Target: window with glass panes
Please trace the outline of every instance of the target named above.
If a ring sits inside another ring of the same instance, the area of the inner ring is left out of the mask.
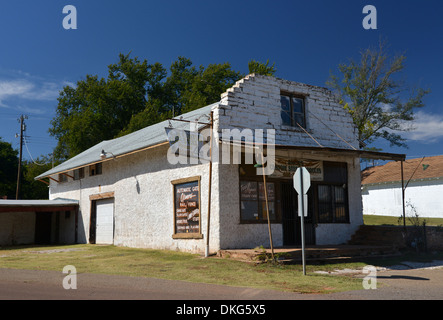
[[[305,105],[305,98],[301,96],[282,93],[281,96],[281,114],[282,124],[284,125],[298,127],[298,125],[306,129]]]
[[[266,199],[264,189],[264,182],[242,180],[240,183],[240,188],[241,222],[267,222],[267,216]],[[269,213],[270,220],[276,220],[275,205],[275,184],[272,182],[266,182],[267,190]]]
[[[347,173],[347,167],[345,163],[324,162],[324,180],[317,185],[318,213],[318,223],[345,223],[349,222],[348,206]]]

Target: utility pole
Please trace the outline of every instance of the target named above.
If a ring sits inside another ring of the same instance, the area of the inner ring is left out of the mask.
[[[18,169],[17,180],[16,199],[17,200],[19,199],[20,191],[21,170],[22,157],[23,145],[23,138],[24,138],[23,134],[25,130],[25,127],[24,120],[28,118],[27,117],[26,115],[21,115],[19,119],[18,119],[20,123],[20,143],[19,158]]]

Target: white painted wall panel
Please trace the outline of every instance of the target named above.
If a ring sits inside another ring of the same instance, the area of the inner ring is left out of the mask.
[[[415,207],[416,213],[421,217],[436,217],[443,218],[443,179],[428,180],[411,181],[407,187],[405,193],[406,215],[413,215],[412,206]],[[388,184],[370,185],[366,185],[362,187],[363,214],[372,215],[379,215],[400,217],[402,214],[401,183],[386,183]]]

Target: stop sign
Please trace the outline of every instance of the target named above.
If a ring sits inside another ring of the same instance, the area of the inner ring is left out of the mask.
[[[305,167],[301,167],[296,170],[296,171],[293,177],[293,182],[294,188],[299,195],[302,194],[306,194],[309,189],[311,185],[310,175],[306,168]]]

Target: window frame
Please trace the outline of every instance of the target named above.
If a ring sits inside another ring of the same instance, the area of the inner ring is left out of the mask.
[[[74,179],[75,181],[85,178],[85,168],[84,167],[74,170]]]
[[[255,201],[257,204],[257,211],[258,215],[261,211],[259,209],[263,210],[263,206],[266,206],[266,202],[265,199],[260,199],[260,189],[259,185],[264,183],[262,176],[258,176],[251,174],[256,171],[253,165],[238,165],[239,175],[238,183],[239,207],[239,218],[240,224],[267,224],[267,218],[251,219],[243,219],[242,210],[242,194],[241,190],[242,182],[256,182],[257,189],[256,200],[243,200],[246,201]],[[274,219],[271,215],[270,223],[281,223],[280,207],[279,202],[279,185],[277,180],[268,178],[266,184],[269,189],[269,184],[273,184],[274,192],[274,200],[270,201],[268,196],[268,204],[270,202],[274,202]],[[242,175],[242,168],[244,172]]]
[[[280,91],[280,114],[287,111],[283,111],[282,103],[281,101],[283,96],[289,98],[290,118],[290,124],[284,122],[283,118],[281,118],[283,127],[284,126],[296,128],[300,128],[297,124],[295,115],[301,115],[303,119],[303,124],[299,124],[303,129],[307,129],[306,105],[306,102],[307,96],[305,95],[294,93],[284,91]],[[300,99],[302,102],[302,112],[298,112],[294,111],[294,108],[293,99]]]
[[[90,177],[93,176],[101,175],[102,173],[103,167],[101,162],[97,163],[94,164],[90,165],[89,166],[89,175]]]
[[[63,173],[59,173],[58,176],[58,181],[59,183],[63,183],[68,182],[68,177],[67,175]]]
[[[349,203],[348,172],[347,163],[343,162],[330,162],[324,161],[324,180],[316,183],[316,202],[318,207],[317,210],[317,222],[324,224],[335,223],[333,224],[342,223],[350,223],[349,210]],[[328,194],[329,198],[328,203],[320,201],[320,187],[328,187]],[[320,212],[322,204],[329,205],[330,214],[327,219],[322,218],[321,212]],[[336,188],[343,188],[343,201],[337,202]],[[337,209],[343,207],[344,209],[344,219],[338,219]],[[338,168],[338,170],[344,170],[338,175],[326,172],[332,168]],[[345,177],[338,177],[343,173]]]

